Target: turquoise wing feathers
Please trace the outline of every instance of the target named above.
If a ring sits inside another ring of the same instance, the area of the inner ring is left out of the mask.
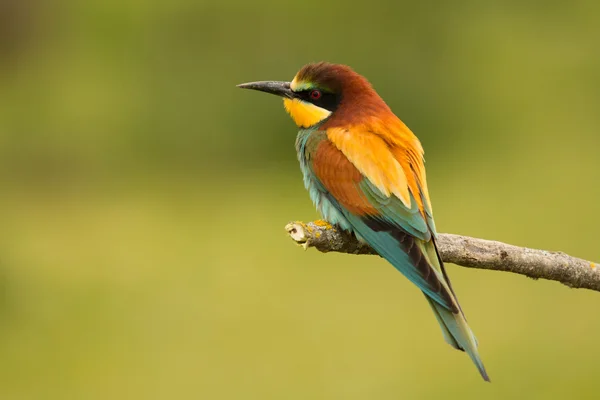
[[[442,271],[435,268],[435,264],[431,264],[423,253],[419,241],[430,242],[433,237],[432,225],[420,212],[411,194],[412,207],[408,208],[396,197],[385,196],[366,178],[362,176],[353,186],[346,181],[345,169],[356,168],[344,157],[337,162],[333,152],[337,151],[328,140],[325,132],[314,130],[305,130],[300,132],[297,141],[297,149],[305,183],[313,201],[321,213],[328,221],[354,233],[372,246],[376,251],[435,301],[452,311],[457,311],[458,307],[445,282]],[[354,189],[372,212],[361,215],[350,210],[354,208],[350,194]],[[344,195],[335,196],[333,192],[341,194],[340,190],[330,190],[344,186]],[[322,168],[321,164],[327,164],[327,169]]]

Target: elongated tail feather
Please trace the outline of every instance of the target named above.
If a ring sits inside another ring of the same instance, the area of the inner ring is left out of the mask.
[[[450,311],[425,295],[440,325],[444,337],[447,343],[459,350],[465,351],[470,357],[475,364],[484,380],[489,382],[490,380],[478,352],[477,345],[477,341],[473,333],[467,323],[462,312],[454,313]]]

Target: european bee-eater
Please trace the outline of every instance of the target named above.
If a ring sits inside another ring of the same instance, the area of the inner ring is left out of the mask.
[[[365,242],[423,291],[441,327],[444,338],[454,348],[465,351],[476,365],[484,380],[490,381],[478,352],[477,341],[467,322],[453,290],[436,246],[436,232],[426,180],[422,145],[416,136],[391,110],[366,79],[347,66],[322,62],[304,66],[290,82],[265,81],[240,84],[240,88],[262,91],[283,97],[284,107],[300,129],[296,139],[296,147],[305,186],[318,210],[328,222],[352,233]]]

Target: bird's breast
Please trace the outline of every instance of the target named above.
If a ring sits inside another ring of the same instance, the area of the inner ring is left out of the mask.
[[[325,132],[319,131],[315,129],[304,129],[299,131],[296,140],[296,147],[298,159],[302,173],[305,187],[309,193],[311,199],[318,211],[327,222],[340,227],[345,230],[352,230],[351,226],[346,217],[342,214],[340,206],[332,195],[327,190],[320,181],[315,174],[311,164],[311,159],[321,140],[327,140]]]

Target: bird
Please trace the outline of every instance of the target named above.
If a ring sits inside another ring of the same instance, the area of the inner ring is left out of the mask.
[[[239,88],[261,91],[282,97],[284,107],[299,129],[295,144],[305,186],[318,211],[327,222],[353,234],[370,246],[423,292],[441,328],[445,341],[456,349],[466,352],[486,382],[490,380],[479,354],[477,340],[469,325],[452,287],[436,243],[436,229],[426,179],[423,148],[418,138],[392,111],[367,79],[346,65],[322,62],[304,65],[291,81],[259,81],[240,84]]]

